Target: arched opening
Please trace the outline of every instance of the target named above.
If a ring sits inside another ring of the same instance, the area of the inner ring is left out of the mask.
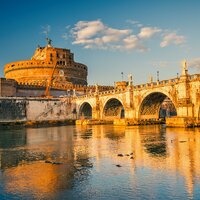
[[[143,100],[143,101],[140,107],[139,116],[140,114],[140,119],[150,120],[151,119],[156,119],[156,120],[161,118],[164,119],[167,117],[169,117],[176,116],[177,114],[176,109],[173,103],[165,94],[159,92],[155,92],[150,94]]]
[[[160,109],[159,114],[159,118],[163,118],[177,116],[176,108],[175,107],[172,101],[167,97],[166,97],[162,103]]]
[[[103,112],[103,114],[104,118],[111,119],[117,119],[124,118],[125,116],[125,112],[124,108],[122,104],[118,99],[113,98],[109,100],[108,100],[104,107]]]
[[[79,111],[79,118],[82,119],[91,119],[92,117],[92,108],[90,104],[86,102],[82,104]]]

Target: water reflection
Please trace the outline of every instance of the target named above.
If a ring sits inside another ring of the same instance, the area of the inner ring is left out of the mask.
[[[12,148],[25,145],[26,143],[26,130],[24,129],[13,130],[7,129],[0,129],[0,148],[4,148],[4,149],[8,148]]]
[[[194,188],[200,187],[200,129],[178,129],[166,128],[162,126],[124,127],[108,126],[75,126],[14,130],[4,130],[0,132],[0,198],[12,199],[13,195],[17,198],[56,199],[64,198],[83,199],[92,199],[93,195],[102,199],[129,198],[147,198],[155,199],[178,198],[186,196],[189,198],[194,198],[200,195],[200,191]],[[59,163],[58,164],[46,163],[46,160]],[[134,159],[130,159],[130,153],[133,153]],[[123,154],[123,158],[116,155],[120,153]],[[121,166],[120,171],[116,166],[117,164]]]

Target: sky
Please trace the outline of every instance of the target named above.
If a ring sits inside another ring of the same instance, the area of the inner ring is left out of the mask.
[[[97,84],[102,85],[113,85],[115,81],[127,80],[130,73],[133,77],[133,81],[135,85],[149,82],[151,75],[156,82],[157,77],[157,71],[159,71],[159,80],[165,80],[176,77],[181,74],[181,63],[185,58],[187,61],[189,74],[195,74],[200,72],[200,1],[198,0],[55,0],[36,0],[32,1],[22,0],[0,0],[0,77],[4,76],[3,70],[6,63],[21,60],[29,60],[33,54],[38,45],[42,46],[46,46],[46,37],[52,38],[52,46],[70,49],[74,53],[75,61],[88,65],[88,84],[91,85]]]

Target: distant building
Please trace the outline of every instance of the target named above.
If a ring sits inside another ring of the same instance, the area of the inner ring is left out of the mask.
[[[51,40],[47,38],[47,46],[43,47],[38,46],[34,54],[30,60],[26,60],[13,62],[6,64],[4,68],[4,74],[6,79],[12,79],[16,80],[18,84],[29,84],[34,85],[45,86],[47,81],[52,74],[54,68],[56,64],[55,70],[53,74],[53,84],[62,85],[70,84],[83,85],[87,85],[87,80],[88,70],[86,65],[79,63],[75,62],[74,59],[73,53],[71,53],[69,49],[56,48],[51,45]]]
[[[86,89],[87,85],[87,81],[88,69],[86,65],[79,63],[75,62],[73,53],[71,53],[69,49],[56,48],[51,45],[51,40],[47,38],[47,46],[43,47],[38,46],[34,54],[30,60],[26,60],[13,62],[6,64],[4,68],[4,72],[5,78],[0,78],[0,96],[40,96],[44,95],[44,92],[51,77],[51,83],[50,85],[53,96],[56,96],[72,94],[72,91],[77,89],[83,93]]]
[[[52,89],[50,95],[55,97],[62,96],[81,95],[90,93],[96,91],[96,86],[87,86],[87,81],[88,69],[86,65],[79,63],[75,62],[73,53],[71,53],[69,49],[60,48],[56,48],[51,45],[51,40],[47,38],[47,45],[43,47],[38,46],[34,54],[30,60],[26,60],[13,62],[6,64],[4,68],[4,72],[5,78],[0,78],[0,96],[6,97],[19,96],[30,96],[34,97],[39,96],[45,96],[45,91],[47,88],[47,86]],[[114,88],[111,86],[98,86],[98,91],[103,91],[108,90]],[[52,82],[49,84],[50,80]]]

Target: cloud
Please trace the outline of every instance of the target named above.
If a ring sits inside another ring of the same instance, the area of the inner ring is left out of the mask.
[[[140,52],[144,52],[150,50],[146,45],[148,40],[155,36],[159,36],[155,39],[163,40],[159,43],[161,48],[171,45],[178,45],[182,44],[186,42],[186,38],[181,35],[177,35],[176,32],[169,32],[169,30],[164,30],[160,28],[156,27],[147,26],[143,26],[140,22],[132,20],[126,20],[128,24],[135,25],[133,31],[133,26],[131,28],[121,29],[110,27],[107,25],[105,25],[100,19],[92,21],[79,21],[73,26],[75,27],[69,29],[70,35],[73,39],[72,44],[76,45],[80,45],[84,48],[89,49],[102,49],[121,50],[130,51],[135,50]],[[65,39],[68,39],[68,35],[64,34],[62,37]]]
[[[151,64],[152,66],[157,68],[157,67],[161,68],[159,67],[165,68],[171,66],[177,65],[180,63],[176,61],[173,61],[169,60],[171,61],[163,60],[158,60],[156,61],[150,62],[150,66]]]
[[[45,25],[47,26],[42,26],[42,33],[46,35],[47,37],[48,35],[51,30],[51,26],[49,25]]]
[[[129,50],[132,49],[137,49],[142,52],[149,50],[143,45],[141,40],[136,36],[135,35],[131,35],[129,36],[125,38],[124,38],[123,42],[124,40],[124,45],[125,49]]]
[[[196,58],[195,58],[189,61],[188,64],[189,67],[192,68],[200,70],[200,57]]]
[[[62,36],[63,39],[66,40],[68,39],[68,34],[66,33],[65,32]]]
[[[137,36],[131,35],[133,30],[129,29],[116,29],[103,24],[101,20],[96,20],[94,21],[79,21],[71,31],[72,34],[74,38],[73,44],[79,44],[84,46],[82,47],[89,49],[89,48],[106,49],[112,49],[129,50],[136,49],[140,51],[145,49],[142,45]]]
[[[141,28],[142,26],[143,28],[143,24],[139,23],[138,25],[137,23],[137,27]]]
[[[126,22],[133,25],[138,24],[139,24],[139,21],[129,19],[127,20],[126,21]]]
[[[70,25],[68,25],[64,28],[68,29],[72,26]]]
[[[166,47],[172,44],[176,45],[180,45],[185,43],[186,41],[186,40],[185,36],[181,35],[177,35],[174,31],[173,33],[169,33],[165,35],[161,43],[160,42],[160,47]]]
[[[157,33],[161,32],[162,30],[158,28],[154,27],[143,27],[142,29],[141,27],[140,34],[139,32],[138,37],[142,38],[143,39],[147,39],[152,37]]]
[[[104,24],[99,20],[95,20],[97,21],[79,21],[75,26],[75,28],[73,28],[72,32],[75,37],[76,41],[85,40],[94,36],[99,33],[105,29]]]

